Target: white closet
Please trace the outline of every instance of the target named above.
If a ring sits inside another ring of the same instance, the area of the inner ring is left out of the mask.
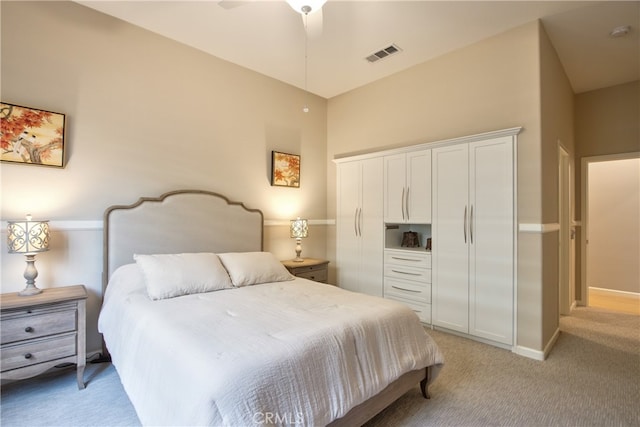
[[[480,141],[448,145],[433,149],[432,179],[433,187],[433,206],[432,297],[433,325],[506,345],[513,345],[515,252],[514,211],[514,136],[504,136]]]
[[[338,285],[346,289],[371,295],[383,297],[383,192],[383,161],[382,157],[368,159],[340,162],[337,166],[337,221],[336,225]]]
[[[411,152],[385,156],[384,161],[384,220],[388,223],[431,223],[431,150],[420,150]]]

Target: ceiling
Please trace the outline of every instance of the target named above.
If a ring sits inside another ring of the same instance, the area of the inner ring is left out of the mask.
[[[284,1],[233,1],[229,0],[191,1],[80,1],[76,2],[201,50],[215,56],[327,98],[332,97],[465,46],[540,18],[558,54],[575,93],[579,93],[640,79],[640,1],[370,1],[361,0],[353,1],[329,0],[322,8],[322,33],[306,35],[302,17]],[[392,44],[398,45],[401,52],[371,64],[364,58]],[[632,26],[628,36],[617,38],[609,36],[611,29],[624,25]],[[308,60],[305,68],[305,43]]]

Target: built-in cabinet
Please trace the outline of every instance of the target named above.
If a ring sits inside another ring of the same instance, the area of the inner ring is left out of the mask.
[[[337,266],[339,287],[396,300],[412,308],[424,323],[506,347],[514,345],[514,303],[516,267],[515,196],[515,140],[520,128],[501,131],[336,160],[338,173],[337,206]],[[411,248],[402,246],[403,235],[409,231],[417,233],[419,246]]]
[[[388,223],[431,223],[431,150],[427,149],[406,153],[384,156],[384,220]]]
[[[336,225],[338,286],[346,289],[380,297],[383,297],[383,247],[384,243],[383,232],[383,158],[375,158],[339,163],[337,170],[337,221]]]
[[[434,325],[511,346],[513,339],[514,281],[515,267],[514,250],[514,171],[513,140],[510,136],[487,140],[441,147],[433,149],[433,255],[432,264],[433,282],[432,293]]]

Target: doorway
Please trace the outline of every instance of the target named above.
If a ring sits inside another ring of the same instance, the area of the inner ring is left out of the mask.
[[[640,310],[640,267],[637,261],[640,257],[640,159],[639,152],[638,153],[582,158],[582,209],[583,215],[582,252],[582,275],[581,288],[585,306],[593,306],[591,299],[603,308],[624,310],[625,306],[634,311]]]

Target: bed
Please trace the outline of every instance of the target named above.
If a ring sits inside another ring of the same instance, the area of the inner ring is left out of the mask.
[[[104,240],[103,301],[98,324],[105,348],[143,425],[312,425],[360,426],[413,387],[420,385],[424,398],[428,397],[427,386],[434,380],[443,363],[443,356],[414,313],[402,304],[291,276],[270,252],[263,252],[263,213],[210,191],[180,190],[152,198],[141,198],[135,204],[112,206],[104,213]]]

